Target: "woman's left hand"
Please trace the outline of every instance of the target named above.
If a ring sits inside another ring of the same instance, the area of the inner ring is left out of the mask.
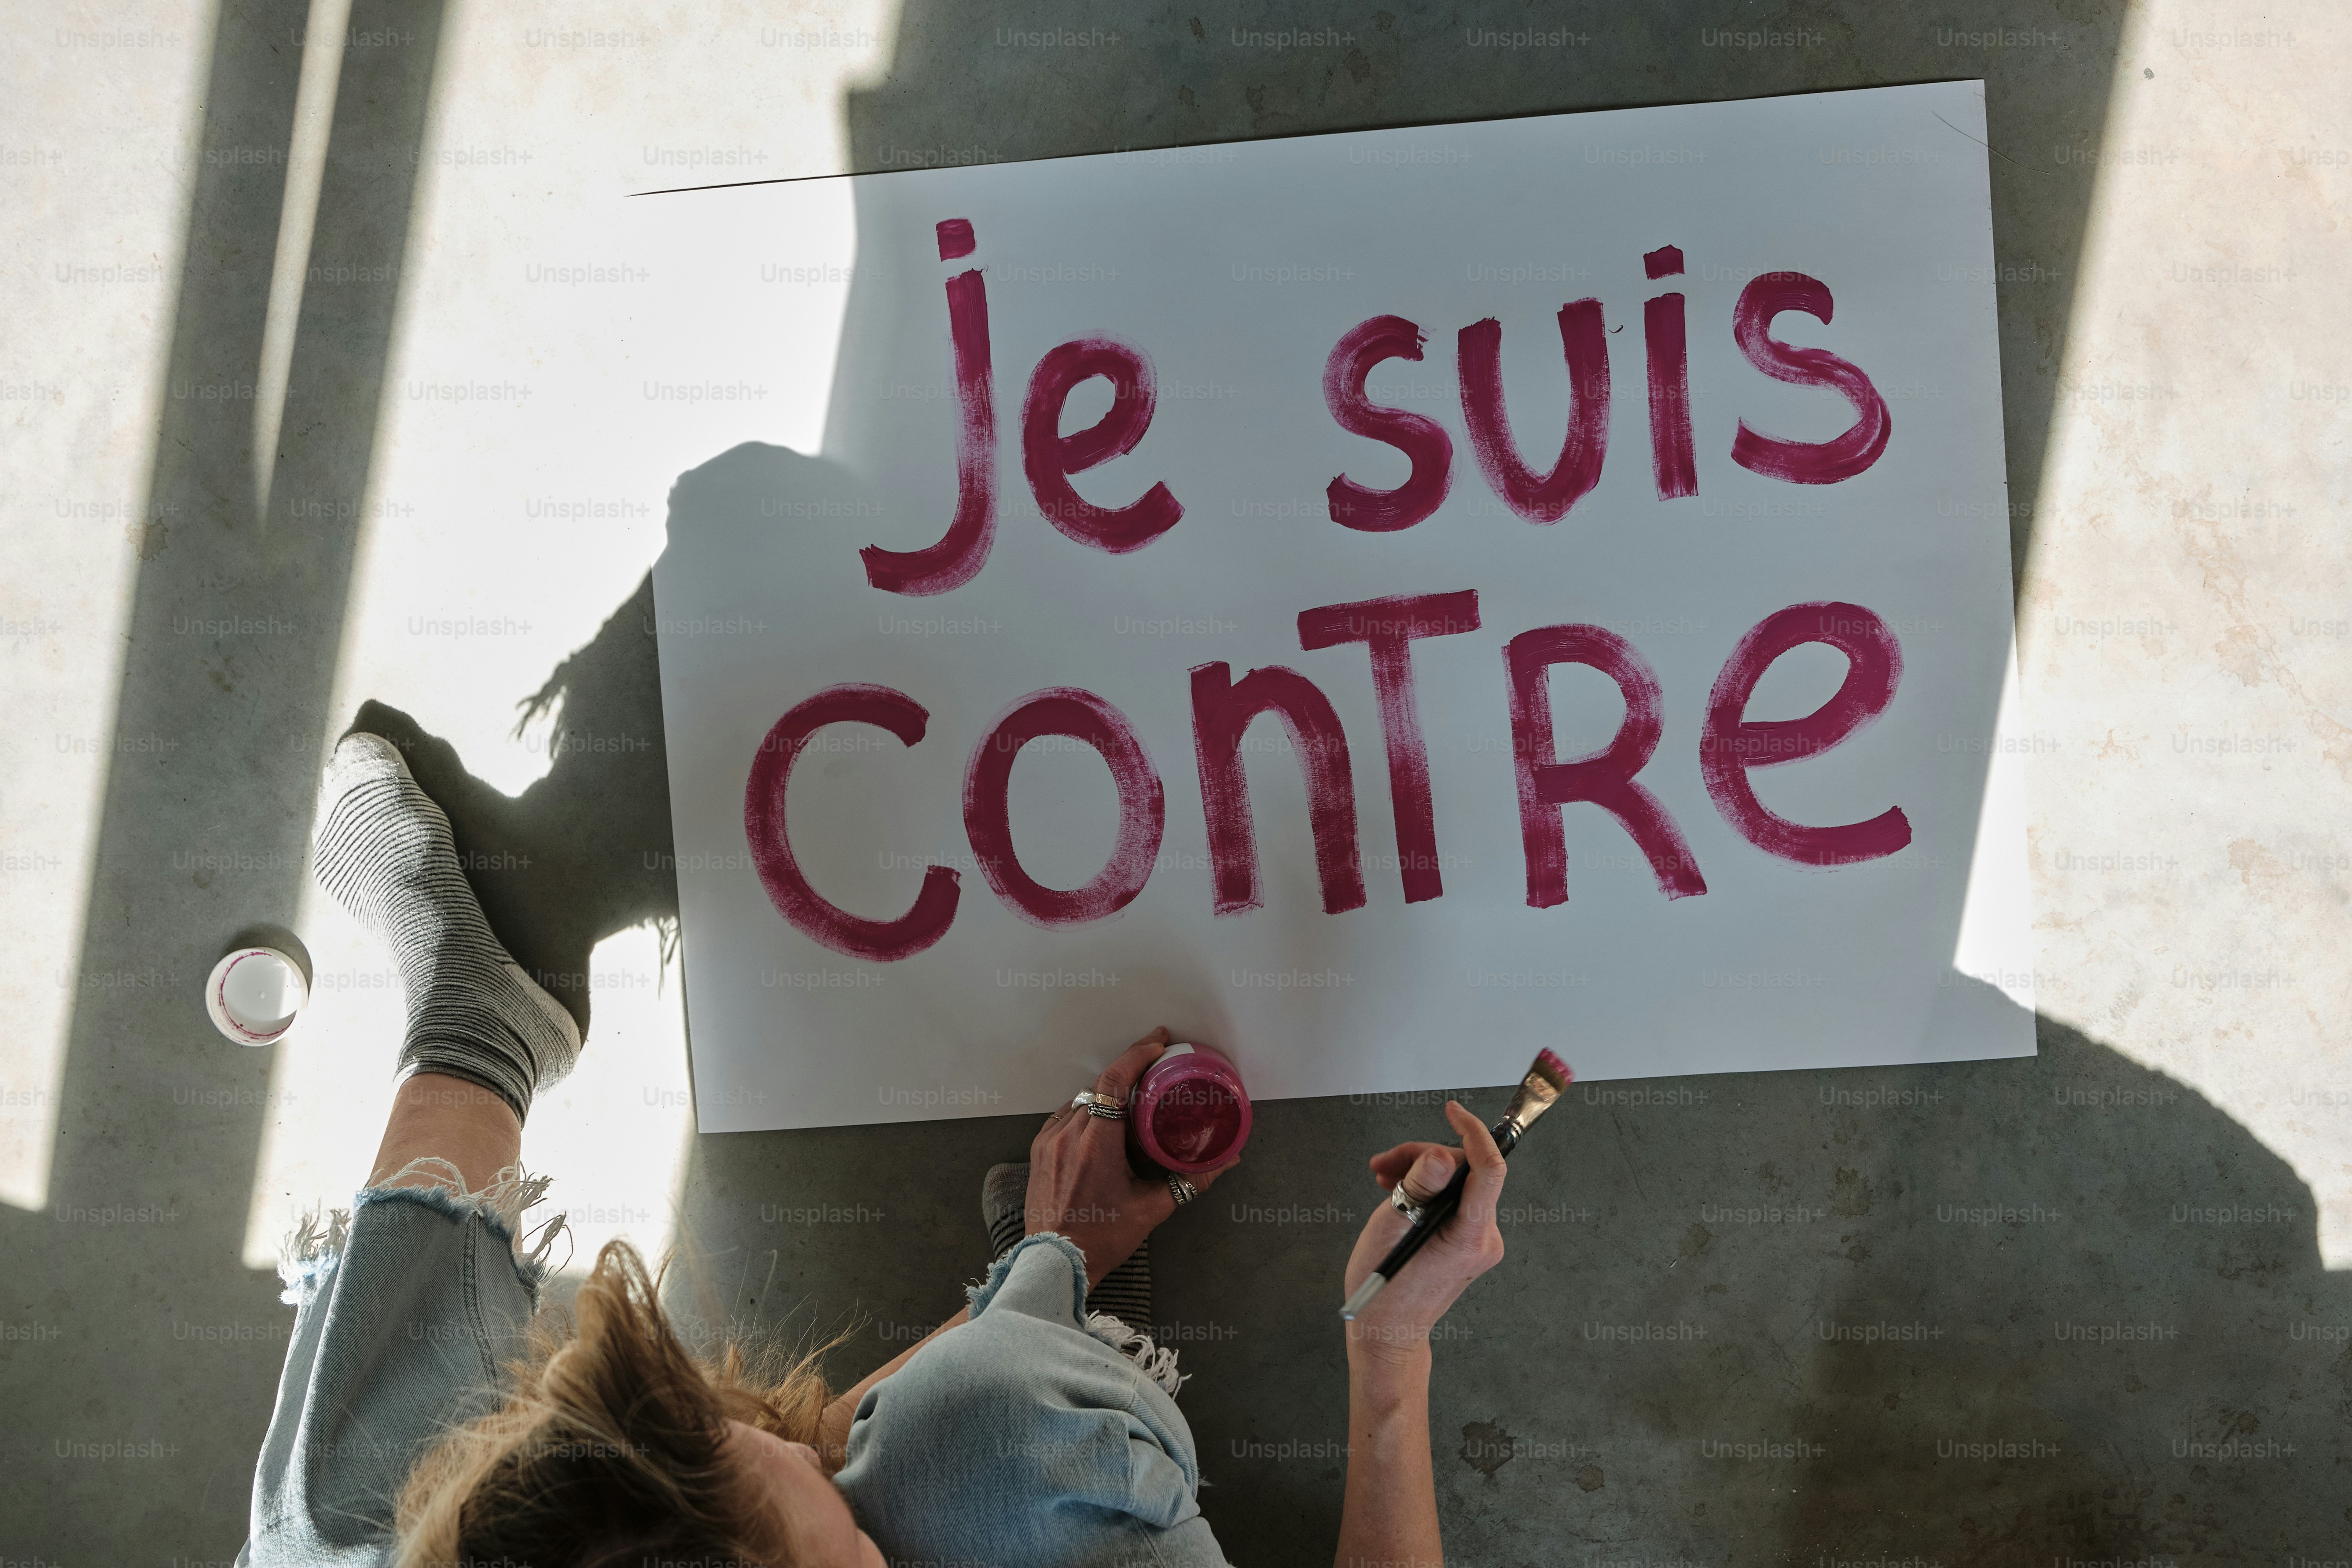
[[[1136,1176],[1126,1157],[1126,1122],[1066,1106],[1054,1112],[1033,1142],[1024,1214],[1024,1232],[1052,1231],[1071,1238],[1085,1253],[1090,1287],[1133,1253],[1148,1234],[1178,1207],[1167,1176]],[[1099,1075],[1092,1089],[1126,1106],[1136,1080],[1166,1050],[1170,1032],[1161,1026],[1130,1047]],[[1232,1163],[1217,1171],[1186,1178],[1195,1190],[1206,1190]]]
[[[1458,1208],[1368,1308],[1346,1326],[1349,1350],[1389,1360],[1426,1358],[1433,1327],[1475,1279],[1502,1260],[1506,1247],[1495,1216],[1507,1173],[1505,1159],[1488,1129],[1468,1110],[1449,1099],[1444,1109],[1447,1121],[1464,1140],[1461,1149],[1423,1142],[1406,1143],[1371,1157],[1373,1179],[1392,1194],[1402,1185],[1409,1201],[1423,1204],[1443,1192],[1465,1160],[1471,1171]],[[1387,1202],[1375,1205],[1353,1248],[1342,1279],[1343,1296],[1353,1294],[1410,1227],[1410,1221]]]

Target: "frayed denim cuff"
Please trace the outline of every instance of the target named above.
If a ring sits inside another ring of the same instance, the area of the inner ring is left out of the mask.
[[[1072,1273],[1072,1297],[1069,1321],[1074,1327],[1085,1321],[1085,1299],[1088,1288],[1085,1254],[1072,1240],[1056,1233],[1041,1231],[1025,1237],[992,1265],[984,1282],[966,1288],[970,1317],[979,1319],[1000,1291],[1016,1260],[1025,1252],[1043,1244],[1058,1249],[1067,1260]]]
[[[1013,1267],[1024,1253],[1045,1246],[1058,1250],[1068,1267],[1072,1285],[1066,1326],[1077,1329],[1130,1361],[1148,1380],[1173,1397],[1190,1374],[1180,1372],[1174,1348],[1156,1346],[1147,1325],[1129,1325],[1108,1314],[1087,1311],[1088,1287],[1085,1254],[1073,1241],[1056,1233],[1040,1232],[1029,1235],[993,1263],[984,1282],[966,1288],[970,1314],[975,1321],[981,1319],[1008,1283]],[[1050,1272],[1046,1279],[1023,1281],[1025,1304],[1014,1304],[1010,1310],[1035,1316],[1052,1300]]]
[[[557,1237],[567,1234],[564,1215],[555,1215],[526,1236],[521,1215],[541,1201],[553,1178],[529,1174],[519,1166],[506,1167],[483,1189],[468,1190],[459,1169],[446,1159],[429,1156],[412,1161],[384,1181],[358,1192],[350,1209],[312,1210],[304,1215],[281,1246],[278,1268],[284,1303],[299,1306],[315,1295],[320,1280],[341,1258],[348,1244],[354,1215],[378,1204],[399,1203],[427,1208],[457,1222],[479,1221],[490,1234],[508,1246],[519,1280],[536,1300],[541,1282],[551,1269],[550,1254]],[[394,1184],[422,1177],[421,1184]]]

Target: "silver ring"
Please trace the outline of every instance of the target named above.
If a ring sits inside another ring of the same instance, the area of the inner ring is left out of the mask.
[[[1171,1173],[1168,1178],[1169,1188],[1176,1204],[1180,1206],[1192,1201],[1199,1195],[1196,1188],[1181,1175]]]
[[[1071,1102],[1072,1108],[1082,1108],[1093,1116],[1112,1120],[1123,1120],[1127,1112],[1116,1098],[1091,1090],[1085,1090],[1075,1096]]]
[[[1424,1212],[1423,1205],[1412,1201],[1401,1179],[1391,1194],[1389,1201],[1390,1205],[1407,1218],[1412,1224],[1417,1226],[1422,1223]]]

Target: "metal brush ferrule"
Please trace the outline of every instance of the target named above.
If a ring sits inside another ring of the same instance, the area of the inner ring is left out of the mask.
[[[1520,1136],[1559,1099],[1559,1089],[1538,1075],[1531,1073],[1517,1088],[1507,1109],[1504,1122],[1516,1129],[1514,1137]]]

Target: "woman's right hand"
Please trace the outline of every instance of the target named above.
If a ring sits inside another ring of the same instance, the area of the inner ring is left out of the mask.
[[[1403,1143],[1371,1158],[1371,1173],[1384,1192],[1392,1192],[1401,1182],[1412,1201],[1423,1202],[1444,1190],[1465,1153],[1472,1170],[1458,1209],[1356,1319],[1347,1324],[1349,1353],[1390,1361],[1426,1356],[1433,1327],[1474,1279],[1501,1261],[1506,1250],[1495,1216],[1507,1166],[1486,1125],[1456,1102],[1448,1100],[1444,1113],[1463,1140],[1462,1149],[1421,1142]],[[1345,1270],[1343,1293],[1351,1295],[1410,1227],[1405,1216],[1384,1199],[1373,1212],[1358,1237]]]

